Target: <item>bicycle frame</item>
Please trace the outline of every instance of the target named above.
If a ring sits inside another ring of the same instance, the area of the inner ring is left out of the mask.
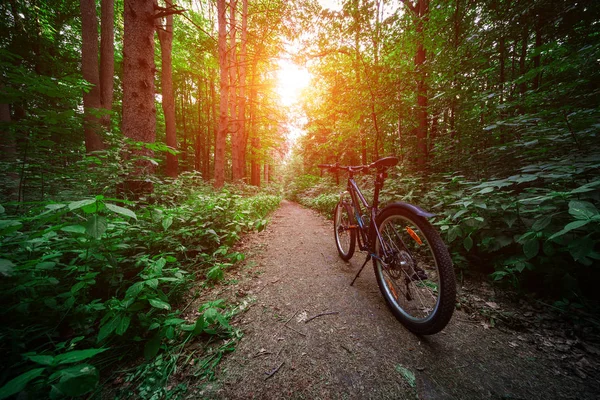
[[[376,223],[376,218],[378,213],[379,199],[379,193],[387,176],[386,172],[378,172],[375,183],[375,189],[373,199],[373,204],[369,205],[354,179],[354,171],[348,170],[348,177],[347,190],[352,200],[352,206],[357,224],[356,228],[362,240],[362,244],[359,239],[359,246],[360,250],[369,251],[369,256],[384,262],[380,257],[375,254],[375,240],[379,241],[385,258],[388,254],[388,250],[386,245],[382,238]],[[370,212],[370,218],[368,228],[363,222],[361,204]]]

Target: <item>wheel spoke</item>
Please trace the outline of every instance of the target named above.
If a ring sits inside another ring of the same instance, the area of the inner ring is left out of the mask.
[[[437,268],[430,245],[426,237],[421,234],[419,229],[408,220],[399,216],[394,216],[383,223],[380,227],[386,250],[390,252],[389,260],[386,260],[387,266],[378,261],[378,269],[382,275],[382,280],[388,288],[388,299],[411,318],[419,320],[426,318],[435,310],[438,300],[438,294],[431,287],[439,287]],[[381,244],[377,243],[377,252],[379,256],[384,257]]]

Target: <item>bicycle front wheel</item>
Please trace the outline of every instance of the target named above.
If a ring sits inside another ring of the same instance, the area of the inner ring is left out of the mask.
[[[355,249],[356,235],[356,228],[353,224],[354,218],[351,210],[351,206],[341,201],[336,206],[334,212],[334,234],[339,256],[345,261],[350,260],[353,255]]]
[[[382,237],[383,245],[378,239],[375,246],[376,256],[373,262],[378,285],[389,307],[397,319],[411,331],[418,334],[434,334],[442,330],[450,320],[454,309],[456,293],[455,275],[448,250],[437,232],[426,219],[404,208],[392,207],[383,211],[378,218],[378,227]]]

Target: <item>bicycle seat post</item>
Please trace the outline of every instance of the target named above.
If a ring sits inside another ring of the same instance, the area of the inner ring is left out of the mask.
[[[383,170],[378,170],[377,175],[375,182],[375,188],[373,200],[373,206],[376,210],[379,204],[379,195],[380,191],[383,187],[384,183],[384,181],[387,177],[387,173]]]

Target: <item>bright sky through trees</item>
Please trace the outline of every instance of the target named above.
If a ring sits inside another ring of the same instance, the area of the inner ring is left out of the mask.
[[[278,61],[279,69],[277,74],[278,80],[277,87],[277,91],[283,104],[286,106],[290,106],[298,101],[302,90],[310,83],[310,74],[306,68],[297,65],[291,61],[286,59],[281,59]]]

